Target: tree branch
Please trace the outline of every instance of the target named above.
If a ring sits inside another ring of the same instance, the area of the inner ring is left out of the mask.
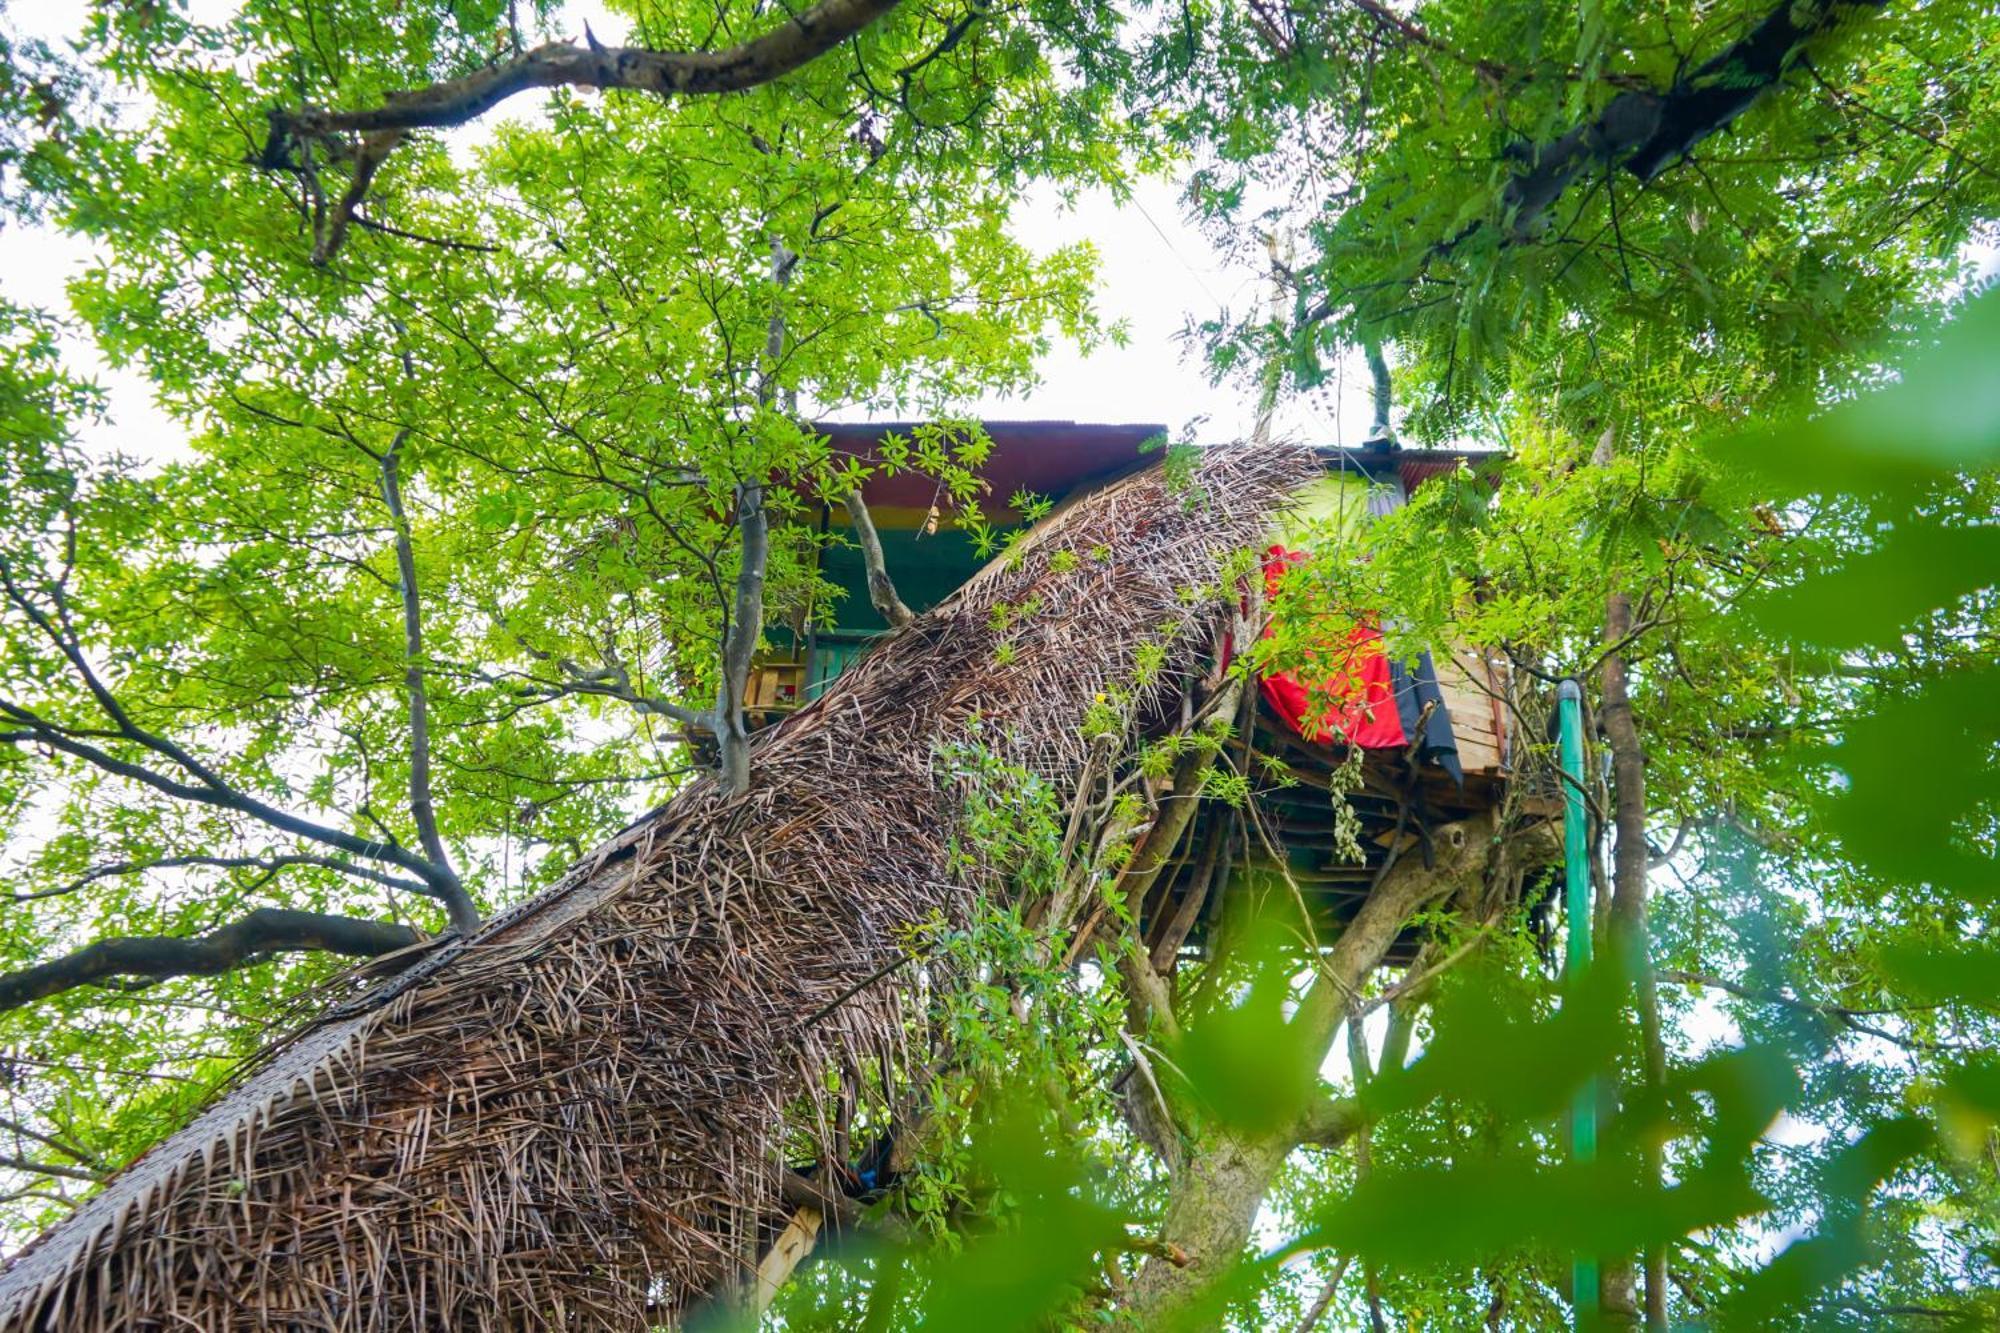
[[[105,1177],[101,1172],[81,1167],[38,1161],[15,1155],[0,1155],[0,1168],[93,1184],[101,1183]]]
[[[427,691],[424,668],[421,607],[411,530],[400,486],[400,451],[408,432],[401,429],[379,460],[381,491],[393,523],[403,623],[405,660],[404,679],[410,735],[410,812],[425,854],[437,872],[431,880],[448,911],[452,923],[462,936],[471,936],[481,918],[450,861],[438,829],[431,781]]]
[[[1309,1024],[1315,1050],[1329,1049],[1341,1023],[1357,1000],[1360,986],[1413,916],[1424,907],[1483,875],[1493,851],[1494,823],[1490,815],[1482,814],[1434,829],[1435,865],[1425,867],[1421,861],[1399,860],[1389,864],[1332,947],[1299,1008],[1297,1021]]]
[[[1299,1145],[1330,1149],[1342,1146],[1359,1130],[1363,1122],[1363,1112],[1358,1102],[1349,1098],[1329,1098],[1307,1109],[1294,1131],[1294,1139]]]
[[[347,192],[316,237],[313,262],[323,264],[338,250],[354,211],[362,203],[374,173],[403,134],[414,129],[451,127],[473,121],[508,99],[534,89],[568,87],[641,91],[663,97],[711,95],[745,90],[782,77],[855,36],[896,7],[900,0],[823,0],[819,5],[790,16],[774,29],[720,52],[678,52],[603,46],[587,35],[584,47],[567,42],[548,43],[504,62],[420,89],[391,93],[378,108],[343,111],[309,107],[269,113],[270,135],[259,161],[267,169],[293,169],[293,147],[298,141],[348,133],[365,136]]]
[[[398,924],[276,908],[258,908],[234,922],[197,937],[114,937],[100,940],[57,959],[0,976],[0,1013],[76,988],[114,978],[157,980],[179,977],[219,975],[247,965],[275,952],[324,951],[359,957],[374,957],[416,944],[424,937],[413,929]]]
[[[403,131],[387,130],[364,135],[355,154],[353,171],[342,197],[330,213],[319,217],[311,260],[315,266],[324,266],[344,242],[346,234],[378,171],[405,136]]]
[[[39,744],[80,759],[104,771],[135,781],[175,798],[247,815],[273,828],[355,856],[391,863],[411,872],[423,883],[422,893],[450,904],[448,894],[456,889],[456,877],[448,865],[441,866],[389,842],[372,841],[274,807],[229,783],[216,769],[174,741],[139,724],[91,664],[73,624],[61,579],[48,584],[49,608],[45,608],[18,580],[6,561],[0,559],[0,593],[46,637],[69,664],[114,729],[87,729],[54,722],[25,706],[0,697],[0,716],[18,729],[0,732],[0,743],[18,745]],[[96,740],[125,741],[164,758],[194,779],[191,783],[117,756],[96,744]]]
[[[9,601],[25,614],[75,670],[86,689],[116,729],[116,734],[167,758],[205,784],[223,786],[221,776],[179,745],[137,724],[92,666],[72,623],[62,583],[49,585],[53,608],[53,617],[13,577],[12,567],[0,559],[0,583]],[[0,706],[0,710],[31,726],[49,725],[23,710]]]
[[[571,695],[592,695],[614,699],[632,707],[641,714],[665,716],[690,727],[708,728],[711,719],[706,713],[642,691],[633,684],[629,669],[611,652],[604,666],[590,667],[538,647],[518,632],[498,608],[489,604],[481,609],[503,630],[521,651],[537,661],[555,666],[561,674],[562,681],[546,681],[521,671],[498,674],[472,668],[464,668],[474,677],[540,703]],[[519,676],[526,682],[518,687],[509,681],[510,676]]]
[[[250,816],[273,828],[361,857],[392,863],[412,872],[422,883],[421,893],[434,898],[442,898],[435,879],[436,869],[426,859],[390,842],[366,839],[281,810],[222,782],[187,783],[118,757],[19,706],[0,700],[0,714],[24,724],[26,730],[0,735],[0,739],[15,744],[40,744],[84,761],[111,774],[133,780],[174,798]]]
[[[0,1117],[0,1129],[22,1138],[38,1143],[59,1153],[81,1167],[93,1171],[101,1171],[102,1165],[95,1157],[74,1144],[6,1117]]]
[[[1526,164],[1502,194],[1515,239],[1535,235],[1549,206],[1592,164],[1621,168],[1646,183],[1740,116],[1794,66],[1808,41],[1834,28],[1851,8],[1881,9],[1887,0],[1833,0],[1819,5],[1779,4],[1747,35],[1663,91],[1633,90],[1612,99],[1598,116],[1547,144],[1517,146],[1512,152]]]
[[[161,869],[204,867],[274,870],[295,866],[321,867],[384,886],[425,895],[430,893],[429,887],[420,881],[390,874],[336,858],[306,853],[283,853],[267,855],[226,856],[202,854],[177,855],[150,860],[109,862],[95,867],[60,887],[34,892],[7,895],[12,901],[21,902],[66,895],[102,879]]]
[[[864,559],[870,600],[877,612],[894,628],[901,628],[914,618],[911,610],[899,597],[887,568],[886,559],[880,538],[861,490],[857,485],[846,497],[845,504]]]
[[[1352,1262],[1352,1255],[1343,1256],[1315,1299],[1293,1328],[1292,1333],[1309,1333],[1316,1328],[1333,1302],[1340,1284]]]
[[[1505,153],[1520,164],[1501,193],[1502,215],[1508,243],[1532,240],[1543,232],[1548,211],[1579,177],[1624,170],[1645,184],[1687,156],[1701,143],[1731,124],[1798,65],[1810,41],[1834,29],[1852,9],[1883,9],[1888,0],[1839,0],[1797,5],[1783,0],[1748,34],[1665,89],[1629,88],[1610,100],[1596,116],[1550,141],[1510,144]],[[1434,38],[1370,0],[1356,0],[1359,7],[1421,48],[1445,50]],[[1349,300],[1346,292],[1329,292],[1307,310],[1301,323],[1316,324],[1333,317]],[[1455,235],[1433,243],[1430,254],[1445,255],[1487,223],[1476,218]],[[1483,73],[1492,67],[1471,61]]]
[[[1874,1037],[1908,1049],[1937,1050],[1961,1049],[1957,1043],[1931,1042],[1897,1034],[1883,1027],[1862,1021],[1868,1017],[1901,1012],[1897,1010],[1862,1009],[1808,1000],[1784,992],[1761,990],[1714,975],[1667,968],[1659,973],[1661,979],[1684,985],[1710,987],[1749,1001],[1772,1005],[1822,1017],[1850,1030]]]

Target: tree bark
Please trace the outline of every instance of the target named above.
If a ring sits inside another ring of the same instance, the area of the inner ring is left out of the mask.
[[[1263,1201],[1294,1145],[1286,1135],[1258,1139],[1220,1132],[1190,1145],[1183,1168],[1173,1179],[1160,1235],[1164,1243],[1180,1247],[1191,1259],[1185,1269],[1149,1256],[1134,1281],[1128,1307],[1140,1328],[1162,1322],[1186,1305],[1203,1287],[1226,1274],[1245,1248]]]
[[[901,628],[913,620],[913,613],[898,595],[889,572],[880,537],[860,488],[856,487],[847,496],[845,504],[864,559],[868,591],[874,608],[892,628]]]
[[[1160,1240],[1189,1256],[1184,1268],[1150,1257],[1135,1278],[1128,1309],[1144,1327],[1180,1311],[1206,1284],[1226,1272],[1247,1246],[1258,1212],[1287,1156],[1303,1142],[1333,1147],[1353,1132],[1361,1118],[1318,1107],[1306,1121],[1276,1135],[1255,1137],[1213,1128],[1192,1145],[1185,1168],[1173,1180]],[[1304,1025],[1315,1064],[1324,1059],[1339,1030],[1352,996],[1380,963],[1406,922],[1420,909],[1482,876],[1493,849],[1491,817],[1483,815],[1436,830],[1436,866],[1427,869],[1420,861],[1399,861],[1388,869],[1324,959],[1321,974],[1303,1000],[1292,1022]]]
[[[446,907],[453,928],[468,938],[479,926],[481,917],[450,861],[437,825],[431,777],[431,752],[421,610],[412,532],[402,495],[400,475],[400,451],[408,432],[401,430],[379,460],[382,495],[392,521],[402,615],[405,664],[404,680],[409,731],[409,808],[423,851],[436,870],[432,882]]]

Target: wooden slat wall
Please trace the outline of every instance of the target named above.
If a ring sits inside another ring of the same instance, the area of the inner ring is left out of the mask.
[[[1463,647],[1433,655],[1440,687],[1454,727],[1460,759],[1466,772],[1499,775],[1506,770],[1509,752],[1505,701],[1508,687],[1507,662],[1491,652]]]
[[[803,664],[779,661],[764,663],[754,667],[746,683],[744,706],[750,708],[795,707],[804,700],[799,696],[803,685],[804,669]]]

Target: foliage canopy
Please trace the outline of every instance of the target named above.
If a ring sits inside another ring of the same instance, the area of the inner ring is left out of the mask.
[[[744,671],[770,628],[828,616],[818,553],[850,538],[803,520],[865,479],[810,424],[842,409],[933,419],[902,457],[977,525],[981,431],[954,418],[975,394],[1029,390],[1052,340],[1108,341],[1087,245],[1037,255],[1010,228],[1025,187],[1074,193],[1170,172],[1217,243],[1270,269],[1280,298],[1199,325],[1211,370],[1283,395],[1321,392],[1353,348],[1388,355],[1405,443],[1493,443],[1505,460],[1435,482],[1366,531],[1325,532],[1255,663],[1278,666],[1377,607],[1402,652],[1470,644],[1507,656],[1524,682],[1576,675],[1593,688],[1606,968],[1592,992],[1558,981],[1535,876],[1507,902],[1425,904],[1420,960],[1399,977],[1369,964],[1322,1030],[1313,1023],[1324,942],[1243,926],[1236,946],[1132,983],[1125,861],[1079,862],[1054,793],[974,752],[940,757],[971,790],[965,854],[1014,877],[1023,903],[1084,884],[1107,927],[1079,968],[1028,912],[994,911],[935,947],[969,983],[948,1003],[959,1059],[926,1087],[923,1155],[879,1209],[883,1243],[808,1270],[768,1317],[785,1328],[1068,1322],[1549,1326],[1567,1317],[1570,1251],[1652,1259],[1653,1318],[1722,1327],[1977,1327],[2000,1318],[2000,1088],[1994,943],[2000,296],[1977,296],[2000,204],[2000,14],[1980,0],[1675,4],[1474,0],[997,5],[623,1],[611,49],[554,4],[246,0],[223,15],[162,3],[95,4],[66,45],[0,25],[0,201],[9,223],[87,237],[98,259],[60,311],[0,303],[0,860],[13,901],[0,923],[5,1225],[26,1236],[180,1120],[351,956],[378,956],[521,899],[704,765],[741,762]],[[1221,723],[1125,756],[1149,792],[1191,767],[1212,802],[1239,802],[1273,774],[1232,760]],[[80,342],[147,377],[181,438],[127,440],[73,355]],[[1228,1262],[1188,1266],[1178,1238],[1218,1162],[1253,1183]],[[1587,1080],[1605,1089],[1605,1154],[1592,1166],[1564,1162],[1561,1110]],[[1132,1107],[1136,1070],[1154,1087],[1167,1134]],[[1123,735],[1122,697],[1075,725]]]

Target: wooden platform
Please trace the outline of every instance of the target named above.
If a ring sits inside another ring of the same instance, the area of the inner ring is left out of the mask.
[[[1198,924],[1187,945],[1199,955],[1225,900],[1247,894],[1298,893],[1328,940],[1355,914],[1396,846],[1399,856],[1424,856],[1429,830],[1499,806],[1510,780],[1504,680],[1490,661],[1473,660],[1439,665],[1439,683],[1450,710],[1466,778],[1461,786],[1436,762],[1422,762],[1410,753],[1370,751],[1363,765],[1361,789],[1344,797],[1361,821],[1359,862],[1338,848],[1332,778],[1346,756],[1341,748],[1304,741],[1268,708],[1260,706],[1249,742],[1254,798],[1241,810],[1208,800],[1176,853],[1174,866],[1141,909],[1141,928],[1156,941],[1192,892],[1203,897]],[[1406,965],[1422,941],[1411,931],[1397,941],[1387,961]]]

